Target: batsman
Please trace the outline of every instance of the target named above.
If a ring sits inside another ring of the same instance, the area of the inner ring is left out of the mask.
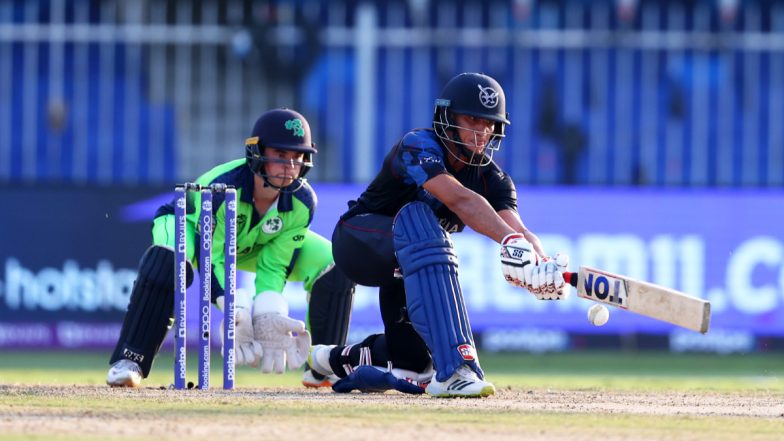
[[[354,292],[354,284],[334,265],[330,241],[309,230],[316,206],[316,194],[304,178],[313,165],[313,157],[317,152],[307,120],[298,112],[281,108],[265,112],[256,121],[245,146],[245,157],[222,164],[201,175],[195,182],[200,185],[227,184],[237,189],[237,268],[255,274],[254,296],[244,290],[238,290],[235,302],[236,330],[236,363],[257,366],[265,373],[297,368],[306,361],[311,342],[315,344],[345,344]],[[119,338],[111,358],[106,383],[111,386],[138,387],[151,371],[154,359],[173,321],[174,291],[174,201],[159,208],[153,220],[151,245],[142,257]],[[225,238],[223,193],[216,193],[212,205],[213,215],[212,302],[223,308],[224,263],[223,246]],[[192,284],[194,267],[198,266],[197,228],[201,204],[198,192],[188,193],[187,214],[188,285]],[[308,294],[307,324],[289,317],[288,304],[282,294],[286,281],[302,281]],[[309,387],[331,386],[333,380],[306,367],[302,383]]]
[[[478,358],[458,276],[458,258],[450,236],[467,226],[501,244],[501,261],[505,278],[509,283],[526,288],[539,298],[556,299],[564,295],[565,286],[562,275],[568,260],[564,255],[546,259],[539,239],[525,226],[518,213],[516,191],[511,179],[493,160],[509,123],[504,92],[496,80],[481,73],[462,73],[448,82],[436,101],[431,129],[415,129],[404,135],[386,156],[380,171],[357,200],[349,202],[349,209],[340,219],[333,233],[333,252],[337,266],[358,284],[379,287],[379,297],[384,333],[370,336],[357,345],[313,345],[309,364],[322,374],[335,374],[342,379],[333,386],[334,391],[380,391],[390,389],[439,397],[485,397],[495,393],[495,386],[486,380]]]

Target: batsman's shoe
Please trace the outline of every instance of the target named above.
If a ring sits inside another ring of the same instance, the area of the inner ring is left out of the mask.
[[[310,388],[333,387],[331,386],[340,379],[336,375],[323,375],[319,373],[312,369],[306,369],[303,375],[302,384],[306,387]]]
[[[310,349],[307,361],[312,370],[324,376],[335,375],[330,365],[329,360],[331,350],[337,346],[335,345],[313,345]]]
[[[113,364],[108,371],[106,382],[110,387],[139,387],[142,379],[142,372],[140,367],[136,362],[126,359],[122,359]]]
[[[480,379],[474,371],[467,366],[463,365],[457,369],[451,377],[443,382],[439,382],[434,376],[425,390],[426,393],[435,397],[463,397],[467,398],[476,397],[486,397],[495,394],[495,386],[491,383]]]

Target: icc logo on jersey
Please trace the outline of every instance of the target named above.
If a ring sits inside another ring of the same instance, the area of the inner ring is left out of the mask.
[[[276,216],[269,219],[262,225],[262,231],[267,234],[272,234],[276,233],[281,230],[283,226],[283,222],[281,218]]]

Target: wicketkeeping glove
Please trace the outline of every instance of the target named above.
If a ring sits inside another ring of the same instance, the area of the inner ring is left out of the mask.
[[[257,295],[254,301],[253,310],[253,328],[255,341],[261,345],[263,352],[261,359],[261,372],[266,373],[274,371],[278,373],[283,373],[286,367],[290,369],[296,369],[306,361],[311,343],[310,336],[305,327],[304,322],[288,317],[288,304],[281,294],[267,290]]]
[[[251,312],[252,305],[250,294],[243,289],[238,289],[235,295],[235,363],[238,365],[246,365],[257,366],[262,354],[262,346],[254,340],[254,336]],[[224,344],[224,329],[225,319],[221,321],[220,329],[221,345],[221,352],[225,357]],[[225,312],[224,305],[224,296],[220,296],[216,300],[218,307]]]

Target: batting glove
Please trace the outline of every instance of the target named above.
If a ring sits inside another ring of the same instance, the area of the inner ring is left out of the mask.
[[[547,257],[533,268],[532,273],[531,286],[528,290],[540,300],[562,300],[568,297],[569,292],[568,287],[563,278],[563,273],[568,269],[569,259],[567,255],[558,253],[553,258]]]
[[[533,275],[533,269],[538,262],[538,257],[532,246],[524,237],[522,233],[513,233],[504,237],[501,243],[501,247],[500,256],[504,277],[507,282],[518,287],[530,288]]]

